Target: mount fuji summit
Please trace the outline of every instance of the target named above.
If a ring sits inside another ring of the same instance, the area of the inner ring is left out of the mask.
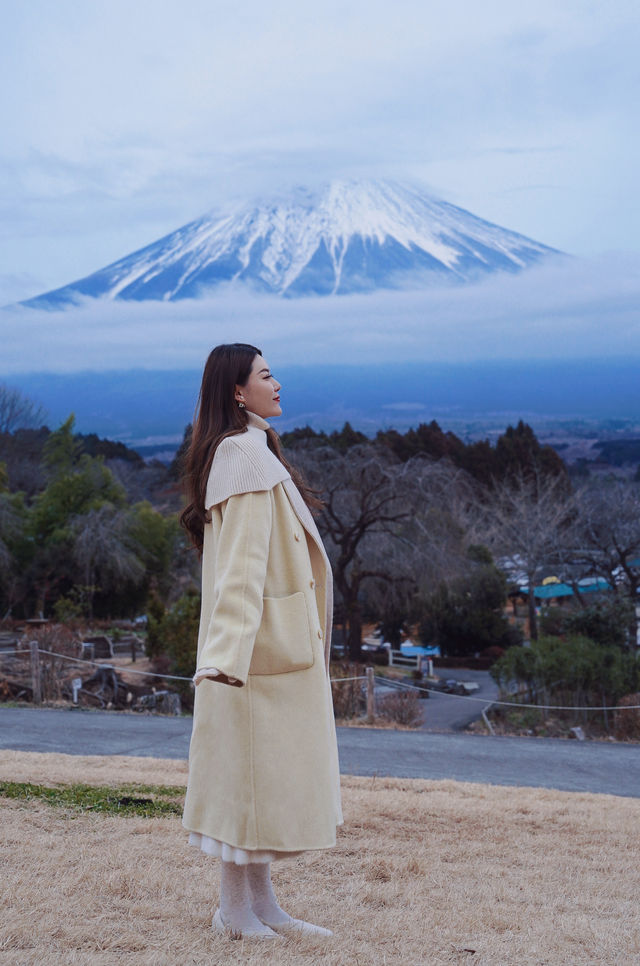
[[[212,211],[159,240],[78,281],[26,301],[25,306],[54,309],[74,304],[85,298],[168,301],[205,296],[221,284],[247,287],[254,291],[287,297],[319,296],[472,281],[494,272],[518,272],[557,252],[551,248],[479,218],[465,210],[433,196],[413,184],[384,180],[336,180],[317,190],[301,188],[263,200]]]

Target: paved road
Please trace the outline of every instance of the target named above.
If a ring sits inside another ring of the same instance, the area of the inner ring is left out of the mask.
[[[498,696],[499,691],[498,686],[487,671],[438,668],[437,675],[442,680],[454,678],[462,682],[473,682],[478,684],[478,690],[473,692],[471,700],[458,696],[434,692],[424,701],[425,719],[423,730],[437,732],[460,731],[479,718],[481,714]]]
[[[640,745],[569,741],[558,739],[511,738],[354,728],[340,728],[338,734],[341,770],[345,774],[460,780],[511,786],[518,785],[576,791],[599,792],[640,798]],[[109,712],[20,708],[0,708],[0,748],[85,755],[127,755],[182,759],[187,758],[191,719]]]
[[[422,699],[423,723],[420,730],[432,732],[458,732],[463,730],[472,722],[480,718],[482,711],[487,709],[498,696],[499,690],[496,684],[487,671],[460,669],[438,668],[437,675],[440,680],[455,679],[461,682],[475,682],[479,688],[469,697],[445,694],[431,689],[431,685],[426,681],[419,685],[429,691],[429,696]],[[396,690],[391,685],[385,685],[382,678],[376,677],[376,693],[380,698]],[[408,674],[404,680],[408,685],[416,685]]]

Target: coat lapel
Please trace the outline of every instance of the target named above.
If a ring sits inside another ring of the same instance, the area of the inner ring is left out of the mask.
[[[296,486],[290,478],[282,480],[282,484],[297,516],[300,522],[316,544],[325,561],[328,568],[330,566],[327,555],[314,519],[308,507]]]
[[[291,478],[284,480],[281,484],[285,490],[296,516],[317,547],[325,566],[325,662],[328,670],[329,665],[333,615],[333,577],[329,560],[314,519],[309,509]]]

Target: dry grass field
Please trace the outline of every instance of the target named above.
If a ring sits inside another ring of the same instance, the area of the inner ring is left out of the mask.
[[[293,913],[331,927],[335,938],[322,941],[300,938],[267,943],[232,940],[212,934],[208,925],[217,901],[217,863],[188,847],[178,817],[123,817],[2,797],[0,964],[61,966],[216,966],[224,964],[291,966],[435,966],[630,966],[640,963],[639,868],[640,801],[617,797],[457,783],[344,777],[345,822],[336,849],[274,865],[274,883],[284,906]],[[0,752],[0,781],[68,785],[79,782],[100,786],[130,783],[184,786],[186,764],[142,758],[84,758],[61,755]]]

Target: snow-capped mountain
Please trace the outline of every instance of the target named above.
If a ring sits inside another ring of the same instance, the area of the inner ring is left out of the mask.
[[[139,300],[171,300],[198,297],[222,283],[246,284],[254,290],[290,297],[349,293],[451,280],[465,282],[496,271],[517,272],[553,253],[553,249],[481,219],[459,207],[433,197],[415,185],[385,180],[338,180],[316,191],[301,188],[266,200],[213,211],[140,250],[76,282],[29,300],[26,305],[53,308],[86,297]]]

